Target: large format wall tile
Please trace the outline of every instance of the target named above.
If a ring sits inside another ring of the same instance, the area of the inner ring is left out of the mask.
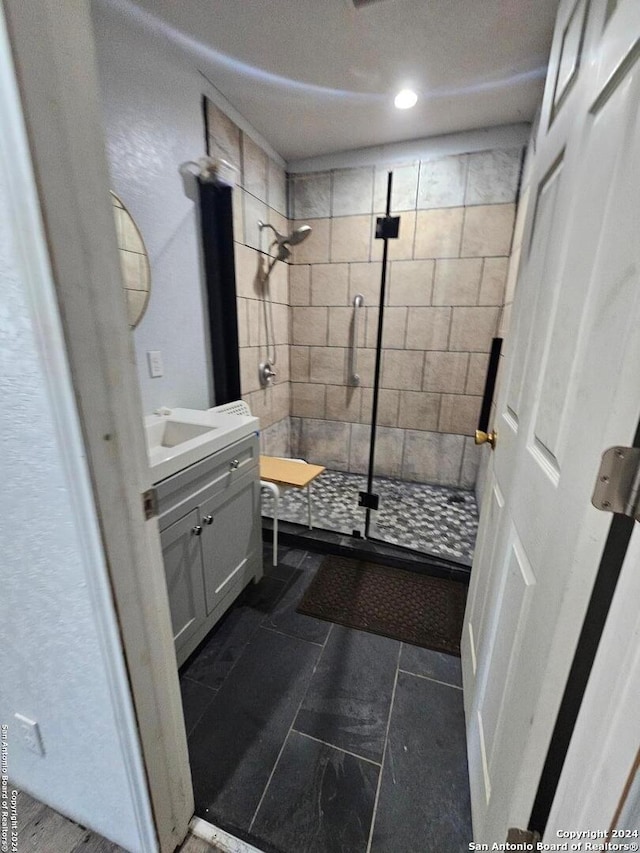
[[[402,478],[410,481],[426,483],[435,483],[445,485],[458,485],[464,445],[464,436],[418,431],[412,431],[406,430],[402,474]]]
[[[470,489],[475,486],[481,459],[482,448],[475,445],[474,439],[466,436],[463,459],[460,477],[460,487]]]
[[[309,347],[299,347],[291,346],[289,354],[289,361],[291,372],[291,382],[309,382]]]
[[[515,209],[514,204],[496,204],[465,208],[464,229],[460,254],[464,257],[471,256],[475,257],[504,256],[509,255],[513,230]]]
[[[463,393],[465,389],[465,381],[467,376],[468,362],[468,354],[463,352],[426,352],[425,359],[422,390],[433,392]]]
[[[494,305],[503,306],[505,298],[505,291],[509,262],[509,258],[505,257],[488,257],[484,259],[482,276],[478,304],[483,305]]]
[[[374,172],[373,167],[339,170],[333,172],[332,200],[331,213],[332,217],[362,214],[368,214],[372,213],[373,195],[373,178]]]
[[[311,267],[308,265],[288,265],[289,282],[290,304],[293,306],[311,305]]]
[[[329,346],[336,346],[351,347],[353,339],[354,309],[350,307],[329,307],[329,331],[328,342]],[[365,343],[365,326],[363,313],[360,317],[361,322],[358,323],[358,337],[357,346],[362,347]]]
[[[354,216],[340,217],[332,219],[331,240],[331,247],[330,254],[332,263],[366,261],[370,260],[371,242],[371,216]]]
[[[294,307],[292,311],[292,344],[297,345],[325,345],[327,341],[328,315],[328,307]]]
[[[264,222],[267,218],[267,207],[264,202],[245,191],[244,196],[244,241],[247,246],[260,251],[265,251],[268,247],[268,238],[263,230],[261,231],[259,227],[259,222]]]
[[[437,431],[438,423],[440,407],[440,395],[416,391],[402,390],[400,394],[400,406],[398,420],[398,426],[405,429]]]
[[[460,243],[462,231],[464,208],[460,207],[454,207],[431,210],[420,210],[417,214],[416,233],[414,253],[414,258],[454,258],[460,256]]]
[[[347,306],[348,295],[349,266],[345,263],[332,263],[330,264],[314,264],[311,268],[311,304],[323,306]]]
[[[308,223],[304,219],[293,221],[293,228],[296,229],[302,225],[309,223],[312,229],[311,233],[305,240],[294,247],[292,253],[292,259],[294,264],[302,264],[325,263],[329,261],[331,219],[317,219],[312,222]]]
[[[378,398],[378,415],[377,422],[379,426],[395,427],[399,426],[398,421],[398,416],[401,391],[397,390],[380,388]],[[373,389],[365,388],[362,391],[362,405],[360,417],[361,422],[367,424],[371,424],[372,416]]]
[[[496,333],[499,309],[492,307],[458,307],[453,309],[449,349],[453,351],[476,352],[489,352],[491,348],[491,342]]]
[[[298,455],[310,462],[343,471],[348,470],[351,424],[306,418],[301,420],[298,426],[297,449]]]
[[[374,213],[383,214],[386,210],[386,202],[389,170],[393,172],[392,186],[391,213],[395,214],[402,211],[416,210],[416,203],[419,168],[418,162],[404,165],[393,165],[386,167],[382,166],[376,168],[374,199]]]
[[[515,202],[521,166],[521,149],[487,151],[469,155],[469,165],[465,204],[470,205],[481,205],[505,202]]]
[[[362,390],[361,388],[347,385],[326,385],[326,418],[330,420],[344,421],[353,423],[358,421],[360,417]]]
[[[269,159],[268,166],[268,203],[271,208],[274,209],[284,217],[287,217],[287,200],[286,177],[285,170],[271,159]]]
[[[375,473],[381,476],[399,477],[401,475],[404,443],[404,430],[379,426],[376,433],[376,450]],[[351,447],[349,466],[349,470],[354,473],[366,473],[368,469],[369,455],[370,427],[366,424],[352,424]]]
[[[425,209],[463,206],[464,200],[468,161],[468,155],[446,157],[438,160],[425,161],[421,162],[417,204],[418,209]]]
[[[444,433],[452,433],[468,435],[473,435],[478,423],[482,397],[478,396],[443,394],[442,396],[438,429]]]
[[[481,258],[460,258],[458,259],[443,259],[436,261],[432,305],[447,306],[477,305],[483,265]]]
[[[291,412],[294,417],[311,418],[325,418],[325,385],[295,382],[292,386]]]
[[[370,306],[379,304],[382,266],[381,262],[361,262],[359,263],[350,263],[349,268],[349,304],[353,305],[353,300],[356,294],[363,294],[366,306]]]
[[[465,391],[468,394],[483,395],[484,389],[488,367],[489,358],[488,354],[482,353],[469,353],[469,366]],[[460,389],[452,389],[450,390],[459,393]]]
[[[241,184],[241,159],[240,142],[241,132],[234,122],[230,119],[207,98],[208,130],[210,141],[214,142],[215,148],[210,147],[211,156],[225,159],[237,168],[238,179]]]
[[[418,306],[427,306],[431,304],[432,293],[435,264],[434,260],[398,260],[391,263],[389,282],[389,293],[388,304],[393,305]]]
[[[346,349],[341,347],[311,347],[310,356],[310,378],[311,382],[319,382],[331,384],[345,384],[346,376]]]
[[[409,310],[407,325],[406,348],[416,350],[447,350],[451,317],[451,309],[447,307],[416,307]]]
[[[292,179],[292,188],[293,210],[289,213],[297,220],[322,218],[331,216],[331,175],[327,173],[313,173],[308,175],[295,175]]]
[[[420,388],[422,382],[423,360],[423,354],[410,351],[390,350],[385,352],[382,369],[381,387],[395,389],[405,389],[410,390]]]
[[[384,312],[383,341],[383,349],[404,349],[406,342],[407,308],[398,306],[387,307]],[[366,308],[366,346],[376,348],[379,317],[379,310],[376,306],[372,308]]]
[[[242,134],[243,187],[250,193],[266,203],[268,199],[267,188],[267,170],[268,166],[267,157],[263,150],[246,134]]]

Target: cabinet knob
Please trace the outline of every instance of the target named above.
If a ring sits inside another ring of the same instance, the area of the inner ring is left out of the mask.
[[[200,536],[202,531],[202,527],[199,525],[197,525],[192,528],[192,534],[198,536]]]
[[[240,464],[238,459],[233,459],[230,463],[230,468],[231,470],[235,470],[239,467],[239,463]]]
[[[203,520],[205,524],[210,525],[212,524],[214,519],[213,515],[209,514],[205,516],[204,516]]]

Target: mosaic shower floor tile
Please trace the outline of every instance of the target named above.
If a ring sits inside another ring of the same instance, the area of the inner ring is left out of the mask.
[[[396,479],[379,477],[374,479],[373,491],[380,496],[380,509],[372,514],[373,521],[371,535],[384,541],[436,556],[467,562],[472,560],[477,531],[478,515],[475,494],[471,491],[458,488],[407,482]],[[365,511],[358,504],[358,493],[366,489],[366,476],[327,470],[311,484],[313,526],[349,534],[355,529],[364,530]],[[289,489],[281,496],[279,518],[285,521],[307,525],[307,490]],[[264,516],[273,517],[273,498],[265,493],[262,499],[262,511]]]

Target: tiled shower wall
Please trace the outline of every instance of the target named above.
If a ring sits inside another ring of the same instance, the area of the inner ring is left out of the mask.
[[[269,222],[281,233],[288,233],[286,182],[285,170],[272,159],[244,132],[211,102],[207,101],[209,148],[210,156],[224,159],[236,167],[233,201],[238,328],[242,393],[253,414],[260,418],[262,451],[274,455],[289,455],[290,376],[289,371],[289,305],[288,266],[282,262],[275,265],[268,281],[273,303],[277,382],[266,389],[261,389],[258,372],[259,365],[267,356],[266,344],[264,287],[261,274],[266,257],[260,253],[267,250],[274,233],[268,229],[259,232],[258,221]]]
[[[390,241],[376,463],[377,473],[415,481],[472,487],[476,478],[480,449],[473,445],[492,337],[496,334],[505,290],[522,150],[509,149],[467,154],[393,167],[393,212],[401,216],[399,239]],[[338,470],[366,472],[383,241],[374,240],[375,218],[385,211],[388,168],[368,167],[290,176],[290,211],[295,227],[306,222],[314,228],[311,237],[295,249],[290,274],[291,326],[292,453]],[[359,387],[349,383],[354,294],[366,297],[358,341]]]

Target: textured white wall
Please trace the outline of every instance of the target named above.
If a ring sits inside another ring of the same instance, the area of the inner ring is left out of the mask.
[[[83,546],[52,413],[43,363],[37,350],[36,335],[23,281],[18,272],[18,246],[33,254],[36,235],[24,232],[10,207],[5,171],[0,167],[0,397],[3,406],[0,421],[1,472],[0,507],[0,639],[2,666],[0,694],[0,722],[9,725],[9,774],[13,783],[65,814],[107,836],[133,852],[141,849],[122,743],[123,721],[117,720],[112,700],[113,660],[105,660],[105,617],[113,636],[118,636],[114,613],[98,618],[91,592]],[[44,757],[33,754],[21,744],[12,718],[16,711],[39,722],[46,752]],[[121,684],[127,684],[122,661],[117,669]],[[50,326],[45,332],[52,347],[56,331]],[[64,383],[68,379],[58,371],[56,382]]]
[[[204,290],[195,203],[187,197],[179,169],[181,164],[205,155],[204,123],[201,105],[204,80],[171,45],[163,43],[107,4],[93,1],[92,9],[109,165],[114,189],[131,212],[144,238],[151,264],[151,295],[147,311],[134,336],[144,412],[148,413],[162,405],[207,408],[211,401],[209,355],[203,308]],[[161,350],[164,359],[164,377],[150,379],[146,351]]]

